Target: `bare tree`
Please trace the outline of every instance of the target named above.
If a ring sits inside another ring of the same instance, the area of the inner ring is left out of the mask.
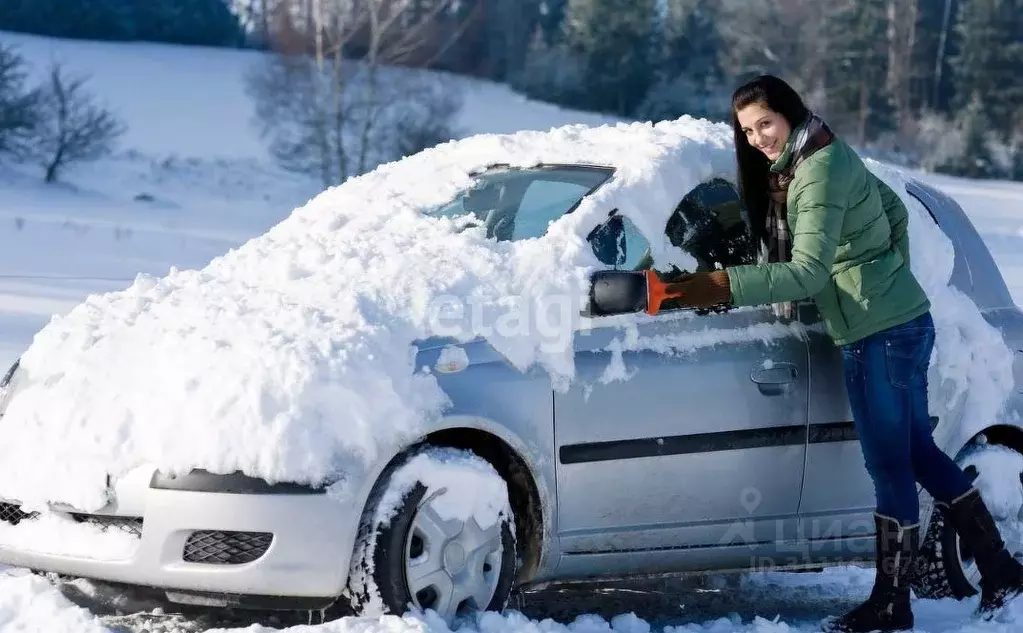
[[[453,0],[282,0],[272,18],[271,39],[275,53],[248,77],[249,92],[256,102],[256,117],[264,137],[270,137],[271,151],[285,168],[318,175],[326,187],[367,171],[379,163],[402,155],[403,148],[422,144],[427,137],[440,141],[451,134],[450,122],[461,105],[456,91],[429,89],[427,79],[418,73],[402,72],[401,66],[428,66],[461,32],[450,28]],[[394,139],[399,132],[409,136],[404,141]]]
[[[95,160],[110,153],[116,140],[123,134],[126,128],[112,113],[94,102],[93,97],[83,89],[86,79],[82,77],[66,77],[61,64],[55,63],[51,68],[47,81],[40,90],[39,105],[39,119],[33,130],[30,155],[45,168],[45,182],[52,182],[57,179],[61,170],[69,164]]]
[[[0,154],[7,154],[19,158],[24,156],[32,130],[36,124],[37,116],[36,108],[39,100],[39,91],[27,89],[25,85],[26,75],[24,59],[11,47],[0,44]]]

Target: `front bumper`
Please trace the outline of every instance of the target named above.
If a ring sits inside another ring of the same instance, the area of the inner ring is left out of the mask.
[[[340,594],[345,583],[359,519],[358,514],[326,494],[246,494],[149,488],[145,492],[144,515],[128,523],[142,525],[136,546],[126,554],[98,556],[87,550],[71,553],[50,551],[24,544],[24,539],[0,543],[0,563],[70,576],[163,589],[170,601],[196,604],[254,606],[292,601],[301,605],[329,604]],[[236,542],[250,549],[247,554],[228,556],[202,556],[202,540],[217,532],[262,533]],[[45,517],[21,519],[16,526],[3,529],[28,530]],[[96,529],[93,520],[104,515],[87,515],[88,523]],[[205,562],[186,561],[186,543],[191,560],[201,559]],[[120,524],[105,529],[122,529],[124,520]]]

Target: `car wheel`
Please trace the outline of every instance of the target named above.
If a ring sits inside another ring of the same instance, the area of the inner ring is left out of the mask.
[[[449,622],[475,611],[504,610],[516,574],[516,549],[514,521],[506,483],[489,463],[469,451],[427,446],[413,452],[383,475],[371,497],[361,526],[346,593],[353,610],[360,615],[432,610]]]
[[[994,518],[1007,548],[1018,559],[1023,561],[1023,454],[1004,446],[984,444],[967,451],[957,462],[974,481]],[[914,580],[913,589],[918,597],[932,599],[951,597],[962,600],[980,592],[980,574],[968,546],[963,543],[947,519],[945,512],[937,507],[921,548],[921,566]]]

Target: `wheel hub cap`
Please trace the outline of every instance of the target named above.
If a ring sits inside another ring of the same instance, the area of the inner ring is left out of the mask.
[[[461,611],[469,608],[479,610],[487,609],[495,593],[500,574],[503,555],[501,522],[481,528],[474,517],[464,521],[445,519],[437,512],[435,495],[424,502],[415,515],[405,548],[405,567],[406,581],[413,604],[421,610],[433,610],[449,621]]]
[[[463,547],[457,542],[451,542],[446,547],[444,551],[444,569],[450,574],[456,574],[462,570],[466,563],[466,553]]]

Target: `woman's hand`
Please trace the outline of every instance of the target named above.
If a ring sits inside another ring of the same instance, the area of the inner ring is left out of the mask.
[[[708,272],[700,272],[683,275],[679,280],[666,285],[666,293],[670,296],[677,296],[681,306],[697,308],[708,308],[730,302],[731,294],[728,272],[721,270]]]

